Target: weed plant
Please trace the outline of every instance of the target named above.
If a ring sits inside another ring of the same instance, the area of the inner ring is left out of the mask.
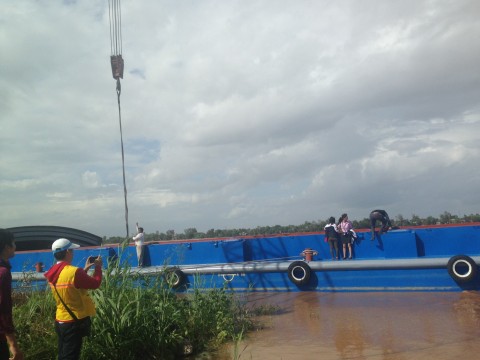
[[[14,303],[13,315],[16,332],[20,347],[24,353],[26,359],[45,360],[57,359],[57,339],[54,327],[54,319],[56,306],[50,288],[39,291],[30,290],[27,292],[22,291],[14,293],[13,299]]]
[[[222,288],[206,290],[195,289],[190,293],[175,293],[161,274],[147,275],[134,271],[124,263],[115,260],[109,262],[100,288],[90,292],[96,306],[96,315],[92,319],[92,335],[84,340],[81,360],[98,359],[114,360],[119,359],[175,359],[191,352],[213,351],[226,341],[237,341],[251,328],[253,323],[245,307],[236,301],[233,293]],[[56,359],[57,340],[53,325],[55,310],[55,305],[50,288],[43,291],[32,291],[17,301],[14,310],[14,316],[19,341],[27,359],[44,360]]]

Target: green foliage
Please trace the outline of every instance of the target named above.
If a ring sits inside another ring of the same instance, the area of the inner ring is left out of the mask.
[[[145,233],[145,241],[150,242],[172,240],[233,237],[250,236],[262,236],[272,234],[279,234],[303,232],[317,232],[322,231],[328,219],[315,221],[306,221],[300,225],[289,225],[283,226],[279,225],[258,227],[251,229],[239,228],[241,229],[209,229],[206,233],[198,232],[196,228],[186,228],[183,233],[177,233],[173,230],[168,230],[165,234],[158,231],[154,233]],[[411,219],[406,219],[400,214],[390,220],[396,220],[394,225],[401,226],[411,226],[440,224],[470,222],[480,222],[480,214],[463,215],[463,217],[457,216],[446,211],[437,218],[430,216],[421,219],[418,215],[412,214]],[[358,220],[351,220],[355,229],[366,229],[370,228],[370,219],[368,217]],[[119,243],[125,239],[118,237],[112,237],[104,240],[107,243]]]
[[[15,305],[13,311],[14,322],[16,327],[16,332],[20,347],[24,353],[26,359],[45,360],[55,359],[57,352],[57,341],[54,326],[55,303],[52,295],[50,289],[42,291],[14,293],[13,297]]]
[[[131,271],[127,264],[109,260],[108,268],[105,270],[101,287],[90,292],[96,304],[96,314],[92,319],[92,335],[84,340],[81,359],[174,359],[179,357],[186,347],[192,347],[195,353],[213,350],[224,342],[236,339],[252,327],[252,322],[244,306],[235,301],[234,294],[223,289],[215,289],[203,291],[195,289],[192,294],[177,294],[168,285],[161,274],[145,275]],[[57,340],[54,328],[55,303],[50,289],[43,291],[17,294],[14,309],[14,316],[20,344],[28,359],[43,360],[56,358],[57,348]]]
[[[183,339],[175,328],[175,322],[179,321],[176,296],[168,287],[161,277],[146,277],[139,274],[132,274],[128,266],[112,262],[105,273],[103,283],[100,289],[92,292],[92,296],[96,304],[97,312],[92,324],[92,336],[86,341],[82,356],[86,359],[94,358],[101,359],[124,359],[128,358],[163,359],[174,358]]]
[[[182,318],[186,320],[182,328],[183,335],[198,347],[204,344],[214,348],[226,341],[234,339],[237,335],[251,328],[252,324],[244,308],[238,305],[234,299],[234,295],[222,289],[215,289],[205,292],[200,291],[196,289],[190,299],[184,299],[182,310]]]
[[[161,275],[151,275],[131,274],[127,266],[112,263],[112,268],[106,272],[103,286],[92,293],[97,307],[97,314],[93,319],[92,337],[86,341],[83,358],[112,359],[143,358],[148,359],[174,359],[181,353],[185,344],[191,344],[196,352],[217,347],[221,343],[234,338],[238,332],[244,332],[250,325],[249,319],[238,315],[246,313],[240,305],[235,303],[233,295],[222,289],[215,289],[202,292],[197,289],[191,295],[178,295],[173,292]]]

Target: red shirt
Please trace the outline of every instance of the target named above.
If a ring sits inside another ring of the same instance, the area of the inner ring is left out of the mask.
[[[102,269],[99,267],[95,267],[93,276],[89,276],[83,268],[77,268],[75,275],[74,284],[76,288],[85,289],[95,289],[99,288],[102,280]],[[63,269],[67,264],[65,261],[61,261],[51,267],[44,275],[50,283],[55,284],[57,281],[60,274]]]
[[[11,295],[12,285],[11,266],[8,261],[0,260],[0,336],[5,337],[5,334],[10,334],[14,332],[14,328],[12,316],[12,299]]]

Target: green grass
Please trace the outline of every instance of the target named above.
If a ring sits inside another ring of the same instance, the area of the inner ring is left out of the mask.
[[[15,305],[13,311],[14,322],[16,329],[16,335],[26,359],[49,360],[57,358],[56,343],[57,339],[54,327],[55,303],[50,290],[44,291],[14,293],[14,301]]]
[[[206,290],[194,289],[190,294],[177,294],[168,285],[161,274],[150,276],[136,274],[132,275],[127,265],[111,261],[105,271],[101,287],[90,292],[96,306],[97,313],[92,320],[92,335],[84,340],[81,359],[174,359],[193,349],[196,354],[215,350],[224,343],[230,341],[237,342],[253,327],[252,312],[247,310],[245,306],[236,301],[234,293],[221,288]],[[57,340],[54,328],[55,303],[50,289],[43,291],[16,292],[15,297],[14,320],[20,345],[27,359],[50,360],[56,358],[57,348]]]

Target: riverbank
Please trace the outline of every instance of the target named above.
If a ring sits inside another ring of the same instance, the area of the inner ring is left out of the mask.
[[[421,360],[428,359],[447,360],[460,358],[469,359],[477,358],[480,351],[480,293],[476,292],[432,293],[329,293],[304,292],[300,293],[263,293],[249,294],[246,300],[250,306],[279,306],[276,314],[260,317],[263,329],[247,335],[245,339],[235,346],[230,343],[216,359],[281,359],[324,360],[343,359]]]

